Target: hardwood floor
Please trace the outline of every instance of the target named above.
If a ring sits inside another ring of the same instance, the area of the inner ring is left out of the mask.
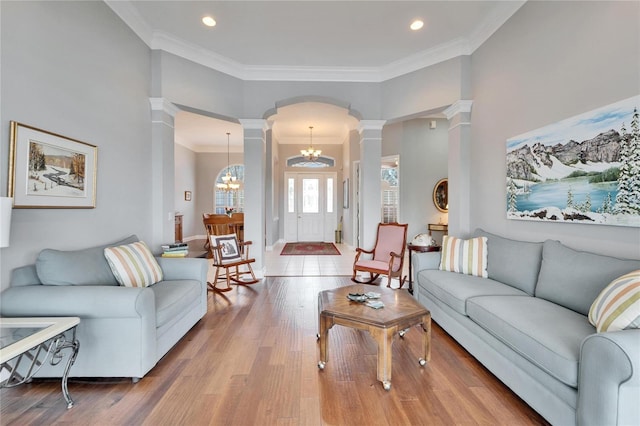
[[[50,425],[346,425],[439,425],[462,424],[509,425],[539,425],[547,423],[490,373],[434,323],[432,329],[432,360],[423,368],[416,362],[420,353],[421,331],[413,328],[401,339],[394,340],[392,388],[387,393],[376,379],[376,344],[367,333],[335,325],[329,333],[329,361],[323,371],[318,369],[317,324],[317,292],[352,283],[346,277],[308,277],[286,278],[270,277],[253,286],[239,287],[223,295],[210,293],[208,314],[136,385],[128,379],[70,380],[68,388],[77,405],[68,411],[60,390],[59,381],[41,380],[15,388],[0,390],[0,424],[5,425],[45,424]]]

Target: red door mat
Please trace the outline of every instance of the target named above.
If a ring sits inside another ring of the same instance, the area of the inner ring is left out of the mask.
[[[333,243],[317,242],[298,242],[294,243],[286,243],[280,255],[340,255],[339,251]]]

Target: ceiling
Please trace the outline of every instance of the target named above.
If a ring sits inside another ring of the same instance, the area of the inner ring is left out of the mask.
[[[461,55],[470,54],[498,29],[525,1],[329,1],[152,1],[107,0],[106,4],[151,48],[160,49],[245,80],[328,81],[359,81],[380,82]],[[308,143],[309,126],[314,125],[314,144],[342,143],[355,122],[342,108],[318,103],[306,103],[279,108],[274,120],[274,137],[281,143]],[[230,130],[232,150],[242,150],[242,129],[240,125],[181,111],[176,117],[176,141],[198,151],[226,151],[226,132]],[[418,18],[424,21],[424,27],[417,31],[409,30],[409,23]],[[206,15],[214,17],[217,24],[213,27],[206,27],[201,20]]]

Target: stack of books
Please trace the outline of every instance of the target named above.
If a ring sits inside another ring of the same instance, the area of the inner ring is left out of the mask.
[[[188,247],[187,243],[174,243],[176,244],[162,245],[163,252],[162,257],[186,257],[188,254]]]

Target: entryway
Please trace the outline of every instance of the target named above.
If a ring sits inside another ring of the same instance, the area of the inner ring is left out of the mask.
[[[323,241],[333,241],[334,234],[337,224],[336,172],[286,172],[284,182],[285,205],[284,210],[284,238],[286,242]]]

